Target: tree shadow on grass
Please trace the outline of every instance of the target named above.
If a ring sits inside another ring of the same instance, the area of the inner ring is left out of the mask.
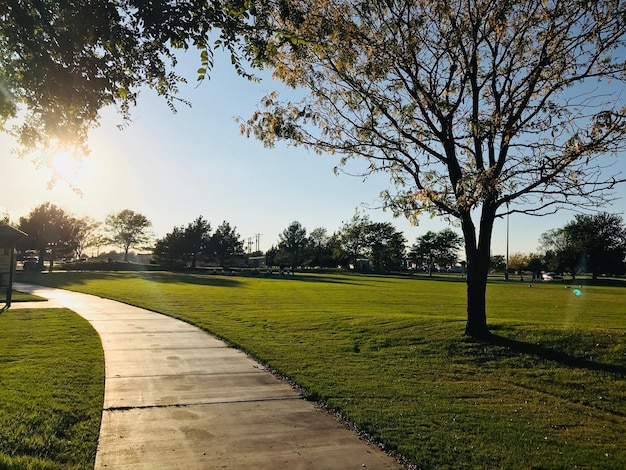
[[[115,271],[111,272],[107,271],[86,271],[81,272],[38,273],[16,276],[16,281],[32,284],[36,284],[59,288],[70,288],[73,286],[80,286],[94,280],[103,281],[108,281],[119,280],[120,278],[137,279],[142,279],[167,284],[189,284],[222,287],[237,287],[242,284],[236,277],[232,277],[220,275],[191,275],[187,274],[152,271],[141,271],[127,272]]]
[[[354,285],[363,284],[357,276],[327,275],[297,273],[293,275],[282,275],[275,273],[270,275],[262,273],[253,276],[247,273],[231,273],[227,274],[223,272],[213,273],[205,271],[174,272],[170,271],[137,271],[62,271],[50,273],[20,273],[16,278],[16,282],[22,282],[60,288],[69,288],[83,285],[92,280],[104,281],[111,280],[118,280],[122,278],[135,279],[139,278],[144,280],[167,284],[188,284],[218,287],[240,287],[243,283],[242,279],[263,279],[287,282],[298,282],[321,283],[348,284]]]
[[[626,377],[626,366],[621,365],[604,363],[569,354],[558,350],[547,348],[541,345],[520,341],[492,333],[483,339],[486,343],[506,348],[512,352],[534,356],[545,360],[552,361],[564,366],[592,371],[616,374]]]
[[[363,284],[356,279],[349,279],[345,277],[337,277],[330,275],[321,275],[317,274],[311,275],[300,273],[293,275],[286,274],[282,275],[278,273],[269,274],[261,273],[253,275],[246,272],[235,272],[228,274],[219,272],[214,274],[200,271],[183,273],[169,272],[145,272],[139,274],[144,278],[166,283],[175,283],[177,282],[189,284],[218,286],[223,287],[236,287],[242,285],[242,278],[249,279],[263,279],[279,281],[321,283],[350,284]]]

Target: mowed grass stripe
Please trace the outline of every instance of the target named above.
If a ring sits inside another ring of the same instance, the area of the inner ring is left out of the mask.
[[[626,450],[621,446],[626,428],[626,289],[619,287],[583,285],[578,296],[563,283],[528,284],[517,281],[491,283],[488,288],[488,317],[500,344],[476,342],[463,337],[465,314],[465,285],[456,278],[423,279],[343,275],[298,275],[294,278],[253,278],[154,273],[68,273],[36,276],[32,280],[113,298],[178,317],[212,332],[242,348],[303,387],[310,397],[324,402],[391,449],[399,451],[417,465],[426,468],[622,468],[626,463]]]

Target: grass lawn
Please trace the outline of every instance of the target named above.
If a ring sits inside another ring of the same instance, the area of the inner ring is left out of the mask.
[[[421,468],[622,468],[626,467],[626,448],[623,444],[626,431],[626,289],[619,281],[614,285],[571,285],[561,282],[537,284],[492,281],[488,287],[488,319],[496,336],[494,343],[477,342],[463,337],[465,318],[465,284],[457,278],[411,278],[349,275],[300,275],[284,278],[206,276],[164,273],[98,273],[19,275],[18,280],[78,290],[120,300],[178,317],[212,332],[242,348],[304,388],[310,398],[322,401],[354,423],[359,429],[383,443],[388,450],[397,451]]]
[[[0,314],[0,469],[84,469],[93,468],[101,417],[104,387],[104,359],[98,335],[84,319],[66,309],[10,309]]]

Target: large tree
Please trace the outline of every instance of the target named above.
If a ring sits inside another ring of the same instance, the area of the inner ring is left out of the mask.
[[[211,228],[210,223],[201,216],[200,216],[192,222],[188,224],[184,230],[183,245],[183,250],[185,254],[185,257],[191,260],[191,268],[195,269],[198,256],[205,252],[210,239],[210,234]]]
[[[339,249],[345,259],[357,269],[359,266],[358,259],[366,256],[366,252],[368,243],[368,232],[367,227],[372,223],[367,215],[356,212],[352,218],[343,224],[338,234]]]
[[[545,252],[545,258],[548,269],[559,272],[568,272],[574,280],[579,273],[581,268],[580,257],[580,250],[574,247],[574,240],[569,239],[571,234],[565,231],[563,227],[547,231],[540,236],[540,244]]]
[[[293,221],[279,236],[279,240],[278,249],[285,254],[285,261],[293,268],[297,268],[303,260],[303,256],[307,247],[309,241],[306,234],[306,229],[299,221]]]
[[[59,207],[48,202],[36,207],[26,217],[20,217],[19,228],[29,236],[20,242],[20,247],[24,249],[35,249],[39,254],[39,267],[43,268],[45,258],[49,259],[49,268],[51,269],[56,258],[68,256],[76,251],[77,243],[77,237],[79,230],[76,219]]]
[[[402,232],[398,232],[391,222],[372,222],[366,226],[367,253],[366,251],[375,272],[388,272],[400,269],[404,260],[406,240]]]
[[[123,248],[124,252],[124,261],[128,261],[128,257],[129,247],[148,242],[150,238],[149,228],[153,225],[146,216],[128,209],[124,209],[118,213],[108,215],[105,221],[105,225],[111,236],[111,242],[117,244]]]
[[[156,241],[153,251],[153,255],[156,261],[160,264],[172,267],[179,263],[183,263],[185,259],[184,251],[185,239],[185,231],[183,227],[175,227],[172,231]]]
[[[99,232],[101,226],[101,222],[96,221],[90,217],[87,216],[75,219],[75,224],[76,232],[74,257],[78,259],[82,257],[86,248],[97,246],[101,241],[103,237]]]
[[[457,233],[450,229],[444,229],[439,232],[429,231],[423,235],[417,238],[416,243],[412,248],[411,252],[414,257],[427,265],[429,274],[432,276],[433,268],[437,265],[441,267],[452,266],[456,264],[458,260],[458,253],[462,245],[462,238]]]
[[[297,101],[282,100],[276,91],[263,99],[262,107],[241,129],[271,145],[280,138],[324,152],[338,153],[344,162],[352,158],[365,158],[369,173],[388,173],[396,189],[382,192],[389,208],[412,219],[424,211],[458,221],[463,232],[467,265],[467,336],[484,337],[489,335],[485,301],[492,233],[495,219],[514,213],[545,215],[572,204],[579,206],[606,204],[620,178],[606,171],[606,158],[625,146],[626,135],[623,85],[626,71],[623,50],[626,27],[625,2],[620,0],[358,0],[282,0],[274,18],[275,26],[286,31],[273,43],[270,56],[277,80],[310,93],[296,93]]]
[[[264,0],[213,0],[206,2],[190,0],[85,0],[77,2],[50,0],[0,1],[0,129],[12,133],[22,151],[40,150],[43,159],[60,150],[74,149],[78,154],[86,153],[85,143],[88,130],[98,123],[100,109],[113,104],[126,122],[142,87],[150,87],[165,99],[173,110],[177,100],[178,86],[187,80],[175,72],[176,52],[191,48],[197,50],[200,79],[204,78],[212,65],[212,48],[219,47],[231,52],[233,65],[240,74],[246,74],[241,64],[245,58],[253,59],[250,53],[254,45],[253,38],[259,35],[249,35],[247,44],[238,39],[256,29],[256,23],[250,20],[250,14],[257,16],[257,22],[261,25]]]
[[[215,258],[224,269],[236,260],[244,255],[243,243],[241,240],[236,228],[231,226],[227,221],[223,221],[217,228],[214,234],[211,238],[208,244],[209,254]]]
[[[333,257],[331,242],[331,237],[328,236],[327,229],[323,227],[318,227],[311,231],[308,238],[308,242],[309,266],[314,267],[336,267],[337,263]]]

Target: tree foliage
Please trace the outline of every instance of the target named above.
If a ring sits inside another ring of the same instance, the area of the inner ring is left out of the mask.
[[[458,254],[463,242],[462,237],[450,229],[445,229],[439,232],[428,231],[427,233],[417,238],[416,244],[414,244],[411,251],[411,255],[426,265],[429,273],[431,276],[433,269],[436,265],[440,267],[447,267],[454,266],[457,262],[459,257]]]
[[[520,252],[511,253],[508,259],[508,264],[509,270],[518,273],[526,269],[530,258],[528,254]]]
[[[176,227],[162,238],[156,241],[153,252],[156,261],[162,265],[171,267],[188,265],[192,269],[196,269],[198,261],[216,263],[223,267],[227,267],[232,263],[241,258],[243,254],[243,243],[235,228],[225,221],[217,227],[215,233],[211,235],[211,225],[204,217],[200,216],[186,226]]]
[[[303,259],[304,254],[308,244],[308,239],[306,235],[306,228],[304,228],[300,222],[294,220],[279,236],[279,240],[278,249],[286,254],[285,263],[294,268],[299,266]]]
[[[27,216],[19,218],[19,228],[29,236],[20,242],[20,249],[33,249],[39,252],[39,267],[43,268],[45,259],[48,258],[50,269],[57,257],[71,256],[75,251],[78,245],[77,238],[79,231],[77,220],[56,205],[49,203],[45,203],[35,207]]]
[[[153,255],[157,263],[171,268],[180,263],[185,263],[185,257],[184,241],[185,235],[183,227],[174,227],[172,231],[156,241],[153,251]]]
[[[308,251],[309,265],[313,267],[336,267],[338,264],[333,257],[332,237],[328,235],[327,229],[322,227],[318,227],[310,231],[308,243]]]
[[[339,240],[340,248],[346,255],[348,262],[356,266],[358,265],[358,259],[366,256],[365,252],[367,243],[367,226],[371,223],[368,216],[356,212],[350,220],[344,223],[339,232]]]
[[[400,269],[404,258],[406,241],[402,233],[397,231],[391,222],[372,222],[368,216],[356,212],[350,221],[344,223],[338,234],[338,247],[348,262],[359,270],[364,269],[358,259],[366,259],[373,270],[377,272],[387,272]]]
[[[215,233],[211,238],[208,247],[209,254],[223,267],[227,267],[232,263],[239,259],[244,255],[243,242],[237,231],[236,227],[232,227],[228,222],[224,221],[217,228]]]
[[[494,220],[509,213],[544,215],[573,204],[578,207],[603,205],[611,199],[611,191],[623,178],[606,171],[606,157],[623,148],[626,139],[623,85],[626,67],[623,54],[625,28],[625,2],[618,0],[578,1],[554,0],[393,0],[387,1],[283,0],[273,19],[277,29],[288,31],[272,43],[271,65],[275,67],[275,77],[292,87],[310,92],[298,101],[283,101],[275,91],[262,100],[262,108],[243,124],[242,131],[271,145],[280,138],[324,152],[340,153],[342,163],[353,158],[365,159],[369,173],[388,173],[395,188],[383,191],[385,205],[413,220],[423,211],[459,221],[463,232],[467,262],[468,304],[467,335],[488,336],[485,295]]]
[[[87,248],[95,246],[102,243],[103,237],[100,232],[101,222],[96,221],[88,216],[80,218],[75,218],[74,221],[76,234],[75,237],[75,245],[74,258],[80,259]]]
[[[192,49],[197,50],[199,65],[198,78],[203,79],[212,68],[212,50],[218,47],[230,52],[233,64],[240,74],[250,76],[243,67],[242,60],[253,60],[254,39],[263,35],[249,35],[256,27],[249,15],[255,15],[262,21],[263,0],[213,0],[209,2],[161,0],[87,0],[76,2],[45,0],[0,2],[0,80],[2,87],[0,94],[0,129],[10,132],[16,139],[22,151],[41,150],[44,157],[59,150],[74,149],[79,154],[84,154],[88,130],[98,124],[99,112],[106,106],[115,105],[125,123],[130,120],[130,111],[143,87],[149,87],[164,98],[170,107],[175,110],[178,88],[186,79],[175,72],[177,52]],[[242,35],[248,35],[248,43],[241,40]]]
[[[184,229],[182,241],[182,256],[184,260],[191,260],[191,268],[195,270],[197,258],[207,252],[210,239],[211,239],[210,234],[211,228],[210,223],[201,216],[199,216]]]

